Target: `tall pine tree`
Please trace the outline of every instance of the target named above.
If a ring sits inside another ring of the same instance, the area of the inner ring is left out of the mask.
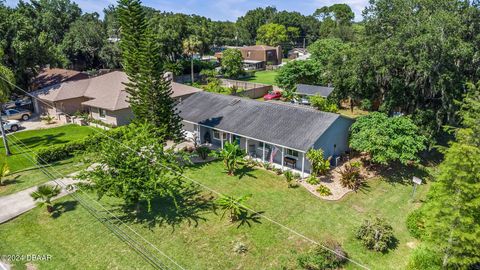
[[[469,85],[470,90],[461,107],[460,115],[462,119],[462,127],[456,130],[456,139],[445,152],[445,160],[440,164],[437,181],[433,186],[426,206],[426,227],[429,238],[433,242],[435,247],[439,247],[443,255],[443,267],[451,269],[472,269],[480,264],[480,138],[480,81],[475,88],[474,84]]]
[[[121,38],[120,45],[122,52],[124,70],[128,76],[130,82],[126,86],[126,90],[129,94],[129,102],[132,110],[137,120],[149,122],[157,127],[159,137],[160,136],[178,141],[181,137],[181,120],[175,107],[175,101],[171,98],[172,91],[171,84],[169,80],[165,78],[164,73],[163,62],[160,58],[162,45],[155,42],[154,36],[147,22],[145,11],[141,4],[141,0],[119,0],[119,19],[121,27]]]

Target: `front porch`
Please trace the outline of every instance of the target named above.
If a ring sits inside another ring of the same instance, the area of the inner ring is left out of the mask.
[[[305,152],[299,150],[288,148],[284,146],[275,144],[220,130],[217,129],[195,124],[193,127],[194,132],[190,132],[190,136],[195,138],[198,144],[208,144],[214,148],[223,148],[226,142],[234,142],[235,140],[242,150],[250,157],[263,163],[268,162],[273,166],[282,170],[290,170],[299,173],[303,179],[310,174],[310,165],[305,156]]]

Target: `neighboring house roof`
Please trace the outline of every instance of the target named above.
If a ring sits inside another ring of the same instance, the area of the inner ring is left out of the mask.
[[[247,50],[259,50],[263,51],[270,50],[275,50],[278,48],[276,47],[269,46],[265,45],[254,45],[252,46],[247,46],[241,47],[238,49]]]
[[[49,86],[36,91],[32,92],[32,95],[43,100],[53,102],[58,101],[75,98],[83,97],[85,92],[91,80],[87,79],[75,81],[69,81]]]
[[[301,84],[297,84],[297,93],[303,95],[319,95],[323,97],[327,97],[333,92],[334,88],[332,87],[328,87],[312,85]]]
[[[88,74],[79,71],[71,70],[56,68],[42,68],[39,73],[33,80],[31,84],[30,88],[34,90],[43,88],[64,82],[69,81],[85,79],[89,77]]]
[[[74,98],[83,97],[91,99],[81,103],[84,105],[95,107],[113,111],[124,109],[129,107],[128,98],[128,94],[125,90],[125,83],[129,82],[127,75],[121,71],[113,71],[99,76],[83,80],[62,83],[36,91],[33,94],[41,99],[49,101],[59,101]],[[172,97],[176,98],[202,91],[201,89],[178,83],[172,82]]]
[[[177,106],[180,112],[180,116],[187,121],[197,123],[244,136],[302,151],[306,151],[311,148],[324,132],[341,116],[337,114],[317,111],[310,109],[258,101],[249,99],[206,92],[199,92],[186,99]]]

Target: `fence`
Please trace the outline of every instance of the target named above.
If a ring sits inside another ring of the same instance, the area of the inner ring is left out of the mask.
[[[239,89],[243,89],[243,91],[241,91],[234,95],[248,97],[254,99],[262,97],[274,88],[270,85],[255,83],[248,82],[244,81],[233,80],[227,79],[220,79],[221,83],[222,86],[229,87],[235,87]]]

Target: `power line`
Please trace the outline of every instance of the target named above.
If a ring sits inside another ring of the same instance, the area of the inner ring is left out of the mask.
[[[316,245],[317,245],[330,252],[349,261],[354,264],[364,269],[371,269],[364,264],[350,258],[341,253],[334,250],[304,235],[299,232],[272,219],[262,213],[256,211],[241,203],[236,203],[240,206],[246,209],[256,215],[263,218],[292,233]],[[168,166],[162,164],[158,164],[171,172],[188,180],[220,196],[226,196],[218,191],[196,180],[176,171]],[[137,153],[141,158],[146,158],[135,151],[135,150],[119,141],[118,141],[107,134],[102,130],[88,126],[90,128],[96,132],[101,134],[112,141],[117,143],[123,146],[128,149],[134,153]],[[39,99],[18,86],[12,83],[7,80],[1,75],[0,78],[25,93],[32,98],[45,104],[50,107],[54,108],[53,106]],[[71,117],[72,116],[66,113],[64,114]]]
[[[74,192],[69,194],[80,203],[86,210],[111,231],[136,251],[149,263],[156,268],[161,269],[171,269],[160,261],[140,243],[134,239],[118,226],[111,222],[109,218],[100,215],[100,212],[83,198]],[[46,175],[50,178],[58,185],[68,190],[68,186],[61,179],[66,177],[53,167],[49,166],[40,165],[29,155],[22,152],[21,154],[25,156],[29,160]],[[152,244],[111,212],[81,189],[79,189],[82,193],[92,201],[97,203],[102,209],[140,237],[162,255],[168,259],[181,269],[185,269],[184,268]],[[9,136],[13,141],[12,145],[18,149],[29,149],[30,154],[34,152],[12,134]],[[57,173],[57,179],[47,168]],[[22,144],[25,148],[18,145]],[[45,161],[40,158],[43,162]]]

